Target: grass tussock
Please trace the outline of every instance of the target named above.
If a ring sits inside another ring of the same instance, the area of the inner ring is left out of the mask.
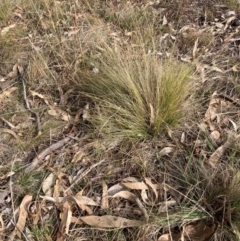
[[[168,127],[174,127],[180,122],[182,117],[186,114],[186,99],[189,94],[191,87],[189,78],[193,70],[188,65],[172,60],[174,59],[161,60],[155,55],[147,52],[142,46],[135,47],[131,46],[119,46],[111,47],[108,45],[96,59],[94,63],[95,69],[99,69],[99,73],[89,73],[85,75],[83,83],[79,83],[84,95],[91,98],[95,104],[95,109],[92,118],[90,120],[99,134],[107,134],[112,137],[119,139],[132,139],[139,140],[147,138],[157,135]]]

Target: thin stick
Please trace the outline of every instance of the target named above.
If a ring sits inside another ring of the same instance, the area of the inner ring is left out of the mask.
[[[26,84],[24,79],[19,69],[20,68],[16,68],[18,69],[18,73],[22,82],[23,88],[24,99],[25,101],[26,107],[30,113],[34,114],[36,118],[37,123],[37,127],[38,135],[42,134],[41,133],[41,125],[40,120],[39,113],[32,110],[29,103],[27,96],[26,89]]]
[[[75,178],[71,185],[65,190],[65,193],[70,189],[78,182],[90,172],[91,172],[92,169],[99,165],[106,160],[104,159],[99,162],[92,165],[82,172],[79,176]]]
[[[53,144],[38,154],[37,155],[33,160],[31,164],[26,168],[25,172],[29,172],[36,168],[41,160],[43,160],[47,155],[60,148],[64,145],[70,141],[71,137],[67,137]]]

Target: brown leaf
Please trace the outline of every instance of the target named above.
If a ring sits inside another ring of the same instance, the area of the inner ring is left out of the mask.
[[[53,192],[53,188],[52,188],[55,182],[56,178],[54,174],[52,173],[50,174],[49,174],[47,178],[46,177],[42,184],[42,189],[45,195],[48,196],[52,196]]]
[[[176,233],[178,234],[172,233],[170,234],[165,234],[161,235],[158,239],[158,241],[180,241],[181,237],[181,233]]]
[[[93,213],[92,209],[86,205],[95,206],[99,206],[98,204],[91,199],[85,196],[77,195],[73,196],[67,196],[65,199],[72,203],[72,202],[76,203],[81,210],[85,211],[90,215],[94,214]]]
[[[28,195],[26,195],[23,199],[20,205],[19,217],[17,222],[16,227],[14,231],[16,235],[20,238],[21,238],[21,235],[25,227],[27,216],[28,218],[28,213],[27,209],[28,205],[32,200],[32,196]]]
[[[1,31],[1,36],[7,35],[6,34],[10,29],[15,28],[16,24],[11,24],[11,25],[4,27]]]
[[[132,192],[126,191],[121,191],[117,193],[112,196],[114,198],[118,197],[123,198],[129,200],[133,202],[135,202],[136,198],[135,194],[130,193]]]
[[[87,196],[76,195],[74,196],[69,196],[68,195],[67,200],[69,200],[69,201],[73,199],[77,204],[82,204],[92,206],[99,206],[99,204],[98,204],[90,198],[86,197]]]
[[[197,56],[198,47],[197,49],[198,46],[198,38],[197,38],[194,44],[193,53],[193,58],[195,59]]]
[[[211,167],[216,168],[217,166],[217,164],[219,160],[224,153],[234,142],[234,141],[240,137],[240,135],[234,136],[234,135],[230,133],[227,141],[221,146],[216,149],[218,150],[214,150],[216,151],[211,155],[207,161],[207,162]]]
[[[51,106],[49,107],[52,109],[48,110],[48,114],[55,117],[57,119],[64,120],[62,121],[67,121],[67,122],[71,120],[71,116],[69,114],[57,107],[53,107]]]
[[[49,103],[46,97],[43,95],[37,92],[30,90],[29,91],[32,96],[36,96],[40,98],[41,99],[43,99],[46,104],[49,105]]]
[[[55,197],[59,197],[60,195],[60,182],[59,177],[58,180],[57,178],[54,186],[53,189],[53,195],[52,195],[55,199]]]
[[[82,118],[84,122],[89,120],[90,118],[89,107],[89,103],[88,103],[84,106],[83,111]]]
[[[99,227],[100,228],[119,228],[134,227],[138,227],[144,225],[145,222],[137,220],[132,220],[120,217],[108,215],[104,215],[106,216],[90,216],[80,217],[81,220],[85,223],[91,226]]]
[[[76,153],[75,154],[73,157],[71,162],[73,163],[77,163],[77,162],[82,160],[82,158],[87,154],[85,153],[81,150]]]
[[[154,109],[151,103],[149,104],[150,110],[150,125],[153,126],[155,122],[155,114]]]
[[[169,208],[170,208],[177,205],[177,202],[174,200],[169,200],[162,202],[158,203],[159,206],[158,211],[160,213],[168,212]]]
[[[6,96],[7,98],[11,96],[10,95],[18,89],[17,87],[12,87],[10,88],[9,88],[3,91],[0,95],[0,101],[4,100]]]
[[[149,217],[147,213],[147,212],[142,203],[136,196],[137,195],[130,193],[132,192],[126,191],[121,191],[117,193],[112,196],[114,198],[118,197],[126,199],[137,204],[140,209],[143,213],[145,217],[145,218],[147,221]],[[145,191],[144,189],[143,191]]]
[[[145,180],[146,184],[150,186],[152,189],[155,195],[155,200],[159,199],[158,198],[158,194],[157,189],[159,185],[153,184],[150,178],[145,178]]]
[[[122,184],[115,184],[115,185],[109,188],[108,191],[108,195],[111,196],[112,196],[117,193],[126,189]]]
[[[205,220],[198,220],[200,221],[191,222],[193,223],[183,225],[183,236],[188,239],[190,239],[193,241],[202,241],[209,240],[210,237],[214,234],[216,225],[214,223],[210,223],[208,226],[205,222]]]
[[[159,157],[161,157],[169,154],[173,152],[174,150],[174,148],[172,147],[166,147],[162,149],[159,153]]]
[[[130,189],[141,190],[148,189],[148,186],[143,182],[122,182],[122,185]]]
[[[101,209],[108,209],[109,205],[108,198],[108,191],[107,193],[108,188],[106,183],[104,180],[102,183],[102,187],[103,191],[102,194],[102,198]]]
[[[9,172],[4,175],[0,177],[0,180],[3,180],[9,177],[14,175],[16,173],[12,171],[11,171]]]
[[[150,200],[147,194],[146,190],[142,190],[141,193],[141,197],[144,203],[150,206],[154,206],[155,203],[151,201]]]
[[[72,211],[71,211],[69,203],[66,200],[63,205],[63,212],[61,214],[61,221],[59,229],[57,236],[57,241],[63,241],[64,239],[64,235],[67,234],[68,234],[69,228],[71,221],[72,215]]]
[[[210,134],[212,139],[216,141],[219,140],[220,136],[220,135],[219,131],[215,130],[216,131],[212,131],[211,134]]]
[[[42,208],[44,204],[43,203],[45,202],[36,201],[34,201],[28,205],[28,212],[30,216],[31,220],[34,225],[37,225],[42,215],[41,214],[41,208]]]

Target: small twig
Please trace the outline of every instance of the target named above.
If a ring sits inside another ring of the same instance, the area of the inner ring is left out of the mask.
[[[9,182],[9,186],[11,198],[12,209],[13,217],[13,221],[15,225],[16,223],[16,221],[14,213],[15,211],[13,210],[15,210],[14,206],[14,202],[13,189],[12,187],[13,183],[12,176],[11,174]],[[17,156],[15,156],[12,162],[11,169],[12,172],[15,162],[15,157]]]
[[[44,159],[47,155],[56,150],[60,148],[64,145],[70,141],[71,137],[67,137],[53,144],[38,154],[37,155],[33,160],[31,164],[26,168],[25,172],[29,172],[31,171],[38,166],[39,162]]]
[[[90,172],[91,172],[92,169],[99,165],[106,160],[104,159],[99,162],[92,165],[82,172],[81,173],[78,177],[76,177],[72,183],[65,191],[65,193],[70,189],[78,182]]]
[[[217,94],[212,97],[216,98],[220,98],[231,103],[237,107],[240,107],[240,103],[239,103],[227,96],[222,94]]]
[[[20,68],[16,68],[18,69],[18,73],[22,82],[23,88],[24,99],[25,101],[26,107],[30,113],[33,113],[31,114],[35,115],[37,123],[37,127],[38,135],[42,134],[41,133],[41,125],[40,120],[39,113],[32,110],[29,103],[27,96],[26,89],[26,84],[24,79],[19,69]]]

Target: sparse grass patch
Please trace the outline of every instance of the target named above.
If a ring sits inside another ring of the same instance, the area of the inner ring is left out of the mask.
[[[21,169],[20,172],[17,178],[15,188],[16,188],[15,193],[17,194],[16,198],[21,198],[27,194],[36,195],[40,192],[41,186],[44,176],[44,172],[36,172],[24,173]]]
[[[15,0],[10,0],[12,1],[6,0],[2,0],[0,3],[0,20],[3,21],[3,20],[5,21],[10,17],[12,8],[14,7],[17,1]]]
[[[240,5],[239,1],[237,0],[228,0],[224,1],[224,2],[229,9],[234,10],[238,10]]]
[[[187,162],[185,166],[174,165],[172,176],[172,184],[174,182],[184,190],[183,195],[189,206],[196,205],[206,211],[206,215],[219,225],[213,240],[221,240],[223,234],[225,240],[238,240],[240,227],[238,219],[239,221],[240,195],[240,174],[239,170],[232,166],[231,165],[219,167],[216,169],[204,166],[201,162],[193,158]]]
[[[191,88],[191,82],[189,78],[192,73],[191,67],[187,65],[172,59],[161,60],[152,53],[148,53],[144,47],[118,46],[114,47],[106,46],[94,63],[100,71],[96,74],[92,73],[88,73],[83,81],[79,83],[79,88],[85,96],[90,97],[96,104],[93,115],[90,121],[99,135],[105,134],[119,140],[128,139],[140,140],[149,138],[151,136],[156,136],[168,127],[176,126],[180,122],[182,117],[186,114],[186,100]]]

